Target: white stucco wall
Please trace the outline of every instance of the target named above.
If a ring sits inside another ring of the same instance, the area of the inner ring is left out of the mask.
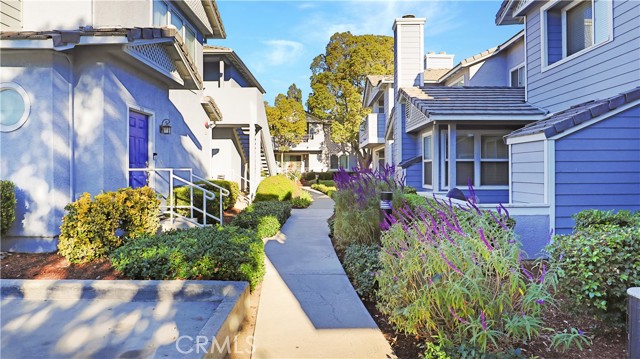
[[[240,175],[244,176],[242,158],[240,153],[241,149],[238,148],[234,139],[234,128],[214,127],[213,132],[211,164],[212,177],[224,176],[225,180],[230,180],[240,183]]]
[[[65,30],[74,30],[81,26],[93,25],[93,1],[83,0],[53,1],[47,0],[23,0],[23,31],[44,31],[56,29]]]

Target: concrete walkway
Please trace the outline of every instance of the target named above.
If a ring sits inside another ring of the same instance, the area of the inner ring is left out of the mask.
[[[275,358],[280,359],[324,358],[393,358],[392,351],[388,343],[362,303],[351,285],[336,255],[329,238],[327,220],[332,214],[334,202],[323,194],[313,193],[314,202],[308,209],[294,209],[291,216],[278,235],[266,242],[267,272],[263,283],[255,329],[252,358],[257,359]]]

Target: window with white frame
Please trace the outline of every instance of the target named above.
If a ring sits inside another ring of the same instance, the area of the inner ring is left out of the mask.
[[[513,87],[524,87],[525,85],[525,71],[524,64],[522,64],[515,68],[510,71],[510,86]]]
[[[432,137],[432,133],[428,133],[423,136],[422,141],[422,149],[423,171],[423,185],[430,188],[433,184],[433,147],[432,149],[433,142]]]
[[[470,132],[460,131],[456,137],[456,186],[466,186],[470,183],[475,187],[498,186],[508,186],[508,146],[503,142],[503,137],[506,133],[499,133],[494,131],[480,132]]]
[[[330,169],[333,170],[337,170],[339,167],[339,159],[337,155],[334,154],[330,156]]]
[[[185,44],[189,52],[195,57],[195,53],[197,37],[196,31],[180,13],[175,9],[169,6],[167,2],[160,0],[154,0],[153,5],[153,26],[162,26],[173,25],[177,30],[181,38],[184,39]]]
[[[583,52],[594,46],[611,40],[613,35],[612,6],[612,0],[582,0],[580,1],[558,1],[550,2],[542,8],[542,19],[541,23],[544,40],[544,49],[546,55],[543,59],[545,65],[551,65],[561,60]]]
[[[342,168],[348,170],[349,168],[349,156],[345,154],[339,156],[339,164],[340,168]]]

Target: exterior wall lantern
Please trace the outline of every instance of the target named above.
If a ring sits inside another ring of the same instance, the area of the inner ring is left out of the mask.
[[[160,133],[166,135],[172,134],[171,133],[171,129],[170,120],[165,118],[160,126]]]

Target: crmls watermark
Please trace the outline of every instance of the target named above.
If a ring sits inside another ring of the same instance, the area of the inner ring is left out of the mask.
[[[238,336],[233,337],[233,342],[228,335],[221,343],[214,337],[210,338],[206,336],[198,336],[194,337],[186,335],[178,337],[175,344],[176,349],[181,355],[193,353],[199,354],[212,353],[234,353],[238,354],[243,353],[251,354],[254,353],[255,349],[253,345],[253,336],[246,336],[245,341],[246,346],[241,343],[240,346],[244,348],[238,348]]]

